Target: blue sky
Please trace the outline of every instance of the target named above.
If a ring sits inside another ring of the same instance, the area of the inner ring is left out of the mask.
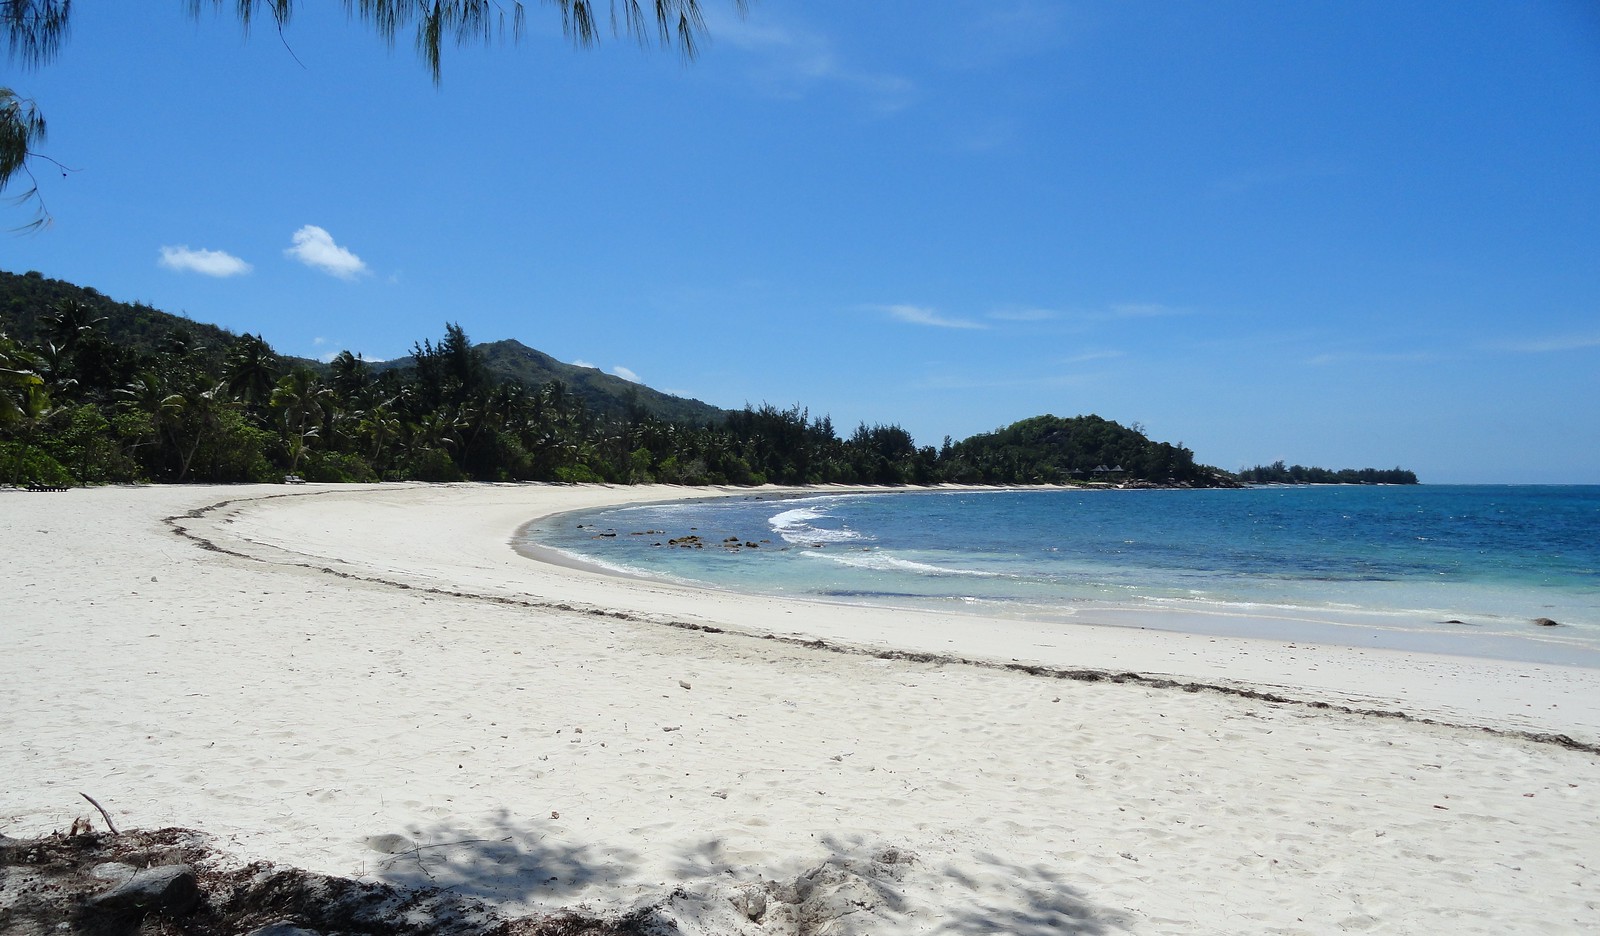
[[[331,3],[304,2],[283,38],[260,26],[246,39],[230,15],[186,18],[183,4],[78,0],[69,44],[49,67],[0,75],[50,120],[44,152],[77,170],[64,178],[35,163],[53,226],[0,241],[0,268],[43,273],[266,338],[278,351],[321,358],[346,347],[372,358],[393,358],[457,320],[477,342],[506,338],[722,406],[802,403],[847,431],[858,422],[898,422],[928,445],[1034,415],[1096,413],[1192,448],[1200,460],[1230,468],[1282,459],[1330,467],[1407,466],[1432,482],[1600,482],[1600,11],[1590,2],[1069,2],[1065,0],[757,0],[741,21],[724,0],[706,0],[710,37],[695,63],[621,39],[579,52],[562,41],[555,8],[531,3],[522,42],[448,50],[439,89],[403,38],[393,51]]]

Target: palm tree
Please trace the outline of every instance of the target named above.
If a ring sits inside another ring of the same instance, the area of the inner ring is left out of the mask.
[[[325,404],[331,399],[332,391],[323,385],[314,373],[304,368],[299,368],[279,380],[271,395],[271,406],[278,413],[280,433],[290,458],[290,473],[296,473],[302,459],[310,450],[310,440],[320,436]]]
[[[231,394],[251,405],[259,405],[268,401],[278,377],[279,359],[271,347],[260,335],[245,334],[232,345],[225,361],[227,387]]]
[[[69,298],[59,302],[45,320],[52,341],[69,353],[75,350],[80,342],[94,333],[100,325],[109,320],[103,316],[95,316],[93,310],[81,302]]]
[[[400,438],[403,430],[402,422],[385,403],[381,403],[359,415],[357,434],[366,443],[363,453],[372,469],[381,473],[386,465],[385,456],[393,442]]]
[[[194,460],[204,442],[213,435],[221,423],[222,413],[240,405],[228,396],[225,382],[203,389],[192,387],[186,392],[174,392],[175,381],[165,381],[159,376],[147,374],[137,378],[116,394],[126,406],[150,416],[155,442],[166,450],[156,460],[166,471],[171,469],[172,461],[176,461],[177,473],[174,481],[181,482],[187,479]]]
[[[358,399],[371,383],[371,369],[361,357],[346,350],[339,353],[330,363],[330,383],[340,401],[347,405]]]
[[[40,373],[42,362],[32,353],[4,333],[0,333],[0,429],[16,425],[28,419],[48,405],[44,379]]]

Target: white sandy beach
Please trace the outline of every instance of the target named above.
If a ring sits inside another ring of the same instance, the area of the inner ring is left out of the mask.
[[[527,559],[509,545],[521,524],[554,511],[708,494],[704,489],[491,485],[117,488],[0,497],[0,834],[19,838],[67,828],[92,794],[125,827],[202,828],[233,854],[367,879],[450,887],[520,912],[580,904],[601,910],[648,904],[687,933],[1462,933],[1596,933],[1600,924],[1600,670],[1079,625],[1043,632],[1034,625],[743,596],[612,577]],[[893,659],[891,651],[1238,688],[1290,701],[1127,681],[1065,679],[970,663]],[[1532,739],[1563,734],[1590,751]],[[1342,710],[1405,711],[1404,719]]]

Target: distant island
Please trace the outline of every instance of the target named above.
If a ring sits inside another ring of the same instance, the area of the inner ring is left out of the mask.
[[[1420,483],[1414,472],[1397,467],[1389,469],[1376,469],[1372,468],[1335,470],[1297,465],[1288,466],[1281,459],[1271,465],[1242,469],[1235,476],[1242,482],[1250,484],[1373,484],[1412,485]]]
[[[1278,480],[1268,468],[1248,477],[1196,462],[1192,451],[1095,415],[1036,416],[962,440],[922,447],[898,424],[863,424],[841,436],[827,416],[814,417],[803,406],[726,409],[663,393],[589,367],[566,364],[512,339],[475,346],[459,324],[447,324],[439,341],[422,339],[404,360],[370,363],[346,351],[326,362],[277,354],[260,336],[232,332],[35,273],[0,272],[0,484],[52,487],[129,482],[204,482],[549,481],[704,485],[817,484],[930,485],[934,484],[1219,487]],[[1386,471],[1328,472],[1295,466],[1283,480],[1316,484],[1304,471],[1369,483],[1395,483]]]

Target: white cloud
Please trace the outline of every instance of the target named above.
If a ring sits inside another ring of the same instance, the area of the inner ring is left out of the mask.
[[[1589,334],[1574,334],[1507,344],[1502,346],[1503,350],[1524,353],[1548,353],[1565,352],[1600,347],[1600,332]]]
[[[1301,163],[1259,167],[1239,172],[1216,180],[1210,185],[1210,196],[1217,198],[1228,198],[1262,192],[1270,192],[1295,187],[1303,187],[1325,180],[1338,178],[1349,174],[1347,169],[1341,165],[1329,162],[1310,161]]]
[[[251,272],[253,266],[243,260],[223,251],[190,248],[185,246],[161,246],[159,262],[160,266],[180,272],[192,272],[219,278],[241,275]]]
[[[986,327],[982,324],[961,319],[953,319],[942,316],[933,309],[905,304],[873,307],[886,313],[896,320],[912,324],[944,328],[965,329],[982,329]]]
[[[1322,366],[1352,363],[1417,363],[1438,360],[1440,355],[1432,351],[1388,352],[1341,351],[1318,354],[1306,360],[1307,365]]]
[[[1032,322],[1049,320],[1059,317],[1059,313],[1051,310],[1038,308],[1000,309],[988,313],[988,317],[995,320],[1019,322]]]
[[[1184,316],[1192,313],[1187,309],[1177,308],[1156,303],[1123,303],[1111,307],[1112,316],[1118,318],[1149,318],[1179,316]]]
[[[880,113],[892,113],[908,106],[916,95],[916,85],[902,76],[858,68],[842,60],[830,39],[822,33],[804,27],[779,25],[769,18],[759,24],[743,18],[714,23],[713,31],[719,42],[725,42],[762,60],[754,75],[756,83],[777,97],[800,100],[818,85],[834,85],[857,91]]]
[[[643,383],[638,375],[630,369],[620,365],[615,365],[611,370],[612,373],[630,382],[637,383]]]
[[[573,366],[583,368],[599,369],[595,365],[585,360],[578,359],[571,362]]]
[[[1088,351],[1061,359],[1060,364],[1080,364],[1095,361],[1115,359],[1125,356],[1124,352],[1116,350],[1099,350],[1095,351]]]
[[[294,246],[285,250],[285,255],[306,265],[343,279],[353,279],[368,272],[368,267],[360,258],[347,249],[335,243],[328,231],[315,225],[305,225],[294,233],[292,237]]]

